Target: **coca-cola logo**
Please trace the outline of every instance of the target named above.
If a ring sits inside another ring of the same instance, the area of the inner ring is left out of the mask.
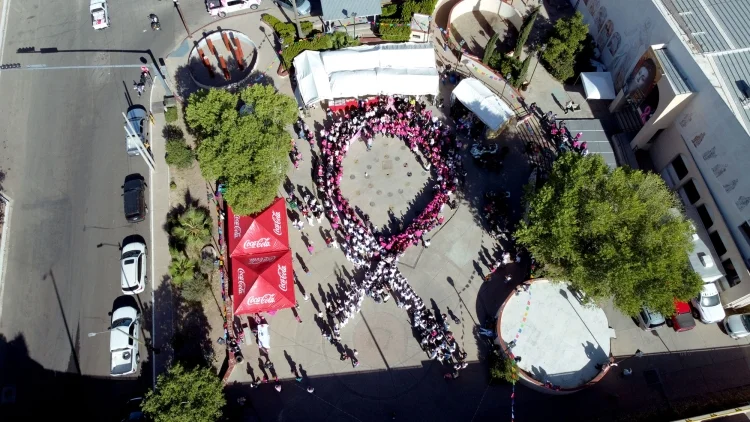
[[[241,236],[240,217],[236,215],[235,214],[233,221],[233,235],[235,239],[239,238]]]
[[[270,257],[256,257],[248,259],[247,263],[250,265],[255,265],[274,261],[277,258],[273,256],[268,256]]]
[[[278,267],[277,272],[280,279],[279,286],[280,290],[284,291],[285,293],[287,290],[287,269],[286,265],[278,265]]]
[[[238,294],[240,294],[241,295],[245,293],[245,289],[246,287],[244,279],[244,275],[245,273],[244,269],[240,268],[237,270],[237,274]]]
[[[277,235],[282,235],[281,220],[281,213],[277,211],[272,211],[272,220],[274,224],[274,227],[273,232]]]
[[[248,240],[244,242],[243,247],[244,249],[248,249],[267,248],[271,246],[270,239],[271,238],[260,238],[260,239],[253,241]]]
[[[276,294],[269,293],[264,295],[260,297],[252,296],[248,296],[246,299],[246,304],[251,305],[270,304],[275,303],[276,299],[275,298]]]

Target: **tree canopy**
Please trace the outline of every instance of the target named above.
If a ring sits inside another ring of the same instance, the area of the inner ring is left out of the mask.
[[[199,140],[197,154],[202,174],[206,179],[213,180],[221,179],[227,185],[224,197],[237,215],[245,215],[260,212],[272,202],[285,175],[288,165],[288,154],[291,148],[290,137],[285,128],[297,119],[297,107],[294,99],[279,93],[271,86],[256,84],[235,94],[222,90],[211,90],[198,92],[189,98],[185,116],[187,124]],[[246,105],[249,112],[239,113],[240,104]]]
[[[528,223],[523,222],[515,234],[518,242],[526,247],[546,270],[547,276],[553,280],[564,281],[596,301],[613,298],[615,306],[630,315],[635,315],[643,305],[669,316],[674,313],[673,299],[687,300],[699,293],[702,281],[690,266],[687,255],[692,249],[693,228],[680,211],[680,203],[658,175],[621,167],[611,170],[599,155],[581,156],[575,153],[568,153],[560,156],[555,163],[548,179],[541,188],[526,195],[529,207]]]
[[[569,79],[575,75],[575,65],[577,56],[585,49],[585,43],[588,33],[588,25],[583,22],[583,16],[580,12],[576,12],[572,17],[558,19],[555,24],[552,33],[546,43],[546,49],[542,55],[545,66],[556,79],[563,81]]]
[[[190,370],[177,363],[171,367],[167,373],[159,375],[155,391],[148,391],[142,404],[142,410],[150,419],[156,422],[180,422],[184,421],[205,422],[212,422],[218,420],[222,414],[222,408],[226,403],[221,380],[214,374],[210,368],[198,367]]]

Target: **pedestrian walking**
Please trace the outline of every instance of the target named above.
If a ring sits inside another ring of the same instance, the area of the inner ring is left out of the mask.
[[[332,239],[328,236],[326,236],[325,239],[324,238],[327,248],[332,248]]]
[[[307,246],[307,249],[310,255],[313,255],[314,249],[313,242],[311,241],[310,240]]]
[[[299,314],[295,314],[295,319],[299,322],[297,323],[302,323],[301,316],[300,318]]]
[[[423,243],[425,248],[428,248],[430,246],[431,242],[431,240],[429,239],[423,239]]]
[[[512,276],[509,274],[507,276],[506,274],[505,280],[506,285],[508,283],[512,280]]]

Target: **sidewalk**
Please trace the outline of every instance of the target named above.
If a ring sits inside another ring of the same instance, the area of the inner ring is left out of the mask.
[[[145,316],[146,320],[151,317],[151,327],[143,327],[151,333],[151,341],[153,346],[160,349],[161,353],[157,355],[151,354],[149,360],[153,361],[153,382],[155,383],[156,375],[165,372],[171,359],[171,349],[170,343],[173,335],[172,318],[172,309],[173,299],[170,292],[168,270],[171,259],[169,252],[168,237],[164,229],[167,215],[169,211],[170,175],[165,159],[165,141],[162,135],[162,130],[166,124],[163,111],[153,113],[154,120],[150,127],[151,139],[151,149],[154,161],[155,170],[151,175],[151,180],[149,188],[150,198],[151,237],[149,250],[151,263],[151,297],[152,307],[150,316]],[[167,93],[166,87],[159,81],[156,71],[152,70],[154,81],[150,94],[149,110],[161,110],[162,99]]]

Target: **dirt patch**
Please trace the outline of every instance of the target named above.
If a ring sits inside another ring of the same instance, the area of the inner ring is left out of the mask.
[[[169,202],[170,210],[191,206],[208,209],[213,222],[212,232],[214,248],[208,247],[204,248],[202,252],[212,254],[218,244],[218,217],[216,203],[213,193],[215,189],[202,177],[199,166],[196,161],[191,168],[183,169],[170,168],[170,182],[171,186]],[[216,359],[213,363],[218,373],[225,353],[225,346],[220,345],[217,340],[224,337],[224,311],[219,270],[216,265],[207,275],[211,288],[209,292],[205,295],[200,305],[195,305],[195,309],[201,309],[209,326],[207,328],[209,338],[213,347],[214,355]],[[188,132],[183,120],[181,118],[171,124],[180,127],[183,131],[188,144],[195,149],[195,140]],[[178,114],[182,117],[182,110],[180,109]]]

